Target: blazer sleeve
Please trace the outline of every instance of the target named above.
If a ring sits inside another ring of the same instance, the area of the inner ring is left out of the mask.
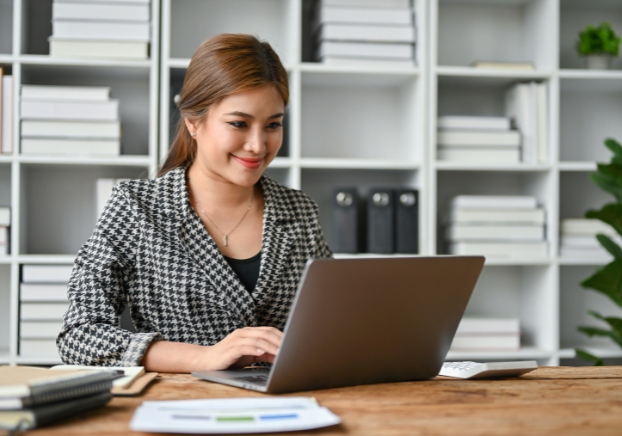
[[[314,258],[334,258],[333,253],[325,239],[323,234],[319,220],[319,209],[316,203],[314,201],[314,217],[316,229],[317,229],[315,245],[316,249],[315,250]]]
[[[125,307],[127,291],[134,281],[136,253],[139,247],[140,223],[137,212],[136,202],[131,202],[128,190],[121,185],[117,185],[91,237],[81,248],[76,258],[68,288],[69,310],[65,313],[62,330],[57,338],[57,346],[62,360],[67,364],[76,364],[98,366],[138,366],[150,342],[160,339],[159,333],[132,333],[120,327],[119,317]]]

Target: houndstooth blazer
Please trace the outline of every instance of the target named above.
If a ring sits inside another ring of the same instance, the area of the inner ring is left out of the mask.
[[[134,366],[139,364],[149,344],[155,339],[204,345],[214,345],[236,329],[250,326],[271,326],[283,330],[304,265],[309,258],[332,257],[331,251],[322,236],[316,203],[302,192],[284,187],[264,175],[260,180],[265,199],[260,272],[255,289],[249,293],[225,260],[190,203],[187,194],[185,168],[176,168],[158,179],[123,182],[117,185],[91,237],[81,248],[76,258],[68,288],[69,308],[56,343],[64,363],[106,366]],[[127,300],[138,334],[120,328],[119,319]]]

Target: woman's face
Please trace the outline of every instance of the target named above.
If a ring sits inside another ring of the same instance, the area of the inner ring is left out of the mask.
[[[274,158],[281,146],[283,138],[282,122],[284,113],[284,101],[273,85],[266,85],[231,95],[209,109],[206,119],[201,123],[192,123],[186,119],[186,124],[190,132],[196,132],[197,152],[195,163],[212,178],[242,186],[252,186],[257,182],[265,169]]]

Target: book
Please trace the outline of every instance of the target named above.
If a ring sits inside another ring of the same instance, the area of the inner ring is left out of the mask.
[[[456,334],[457,335],[496,334],[516,334],[520,333],[519,318],[493,318],[471,317],[463,317],[459,325]]]
[[[120,370],[124,372],[124,376],[116,379],[112,382],[112,387],[125,388],[129,387],[133,382],[145,373],[145,370],[143,366],[124,367],[108,367],[110,366],[103,367],[80,365],[55,365],[49,369],[53,371],[69,371],[84,370],[106,372]]]
[[[53,403],[36,407],[20,410],[0,411],[0,428],[9,429],[17,429],[23,431],[34,429],[69,416],[75,415],[81,412],[103,406],[109,402],[112,397],[111,391],[108,391],[85,397]]]
[[[56,339],[62,328],[63,322],[60,320],[56,321],[20,321],[20,339],[43,339],[47,338]]]
[[[334,6],[357,7],[391,8],[407,8],[411,6],[411,0],[320,0],[321,6]]]
[[[547,89],[544,83],[529,82],[516,84],[507,91],[505,97],[505,114],[512,118],[517,128],[523,137],[522,160],[527,163],[534,164],[539,162],[543,163],[548,160],[548,116]]]
[[[324,40],[319,43],[317,51],[320,59],[331,57],[373,58],[397,60],[400,59],[412,61],[414,57],[414,49],[412,44],[380,43],[329,41]]]
[[[8,256],[9,254],[9,246],[5,244],[6,245],[0,245],[0,256]]]
[[[520,348],[520,334],[508,334],[506,335],[457,335],[455,336],[450,348],[452,350],[517,350]]]
[[[73,265],[38,265],[26,264],[22,266],[22,283],[53,283],[66,284],[68,283],[73,269]]]
[[[20,320],[38,320],[42,321],[47,320],[61,320],[69,307],[69,302],[64,302],[37,303],[31,302],[21,302],[20,307]]]
[[[121,136],[121,128],[120,121],[66,121],[56,120],[50,121],[28,120],[21,121],[21,132],[22,138],[100,138],[119,139]]]
[[[1,147],[2,153],[13,153],[13,77],[9,75],[2,75],[2,116],[1,123],[2,127]]]
[[[105,101],[64,101],[32,100],[22,101],[20,115],[22,119],[53,120],[88,120],[115,121],[119,119],[118,106],[119,101],[115,99]]]
[[[487,61],[475,61],[470,65],[475,68],[490,69],[514,70],[531,71],[535,71],[535,65],[531,62],[509,62]]]
[[[327,6],[323,6],[318,8],[313,20],[313,29],[324,23],[379,24],[413,25],[413,11],[409,8],[384,8],[380,9],[376,8]]]
[[[535,209],[537,206],[537,201],[535,197],[531,196],[506,196],[484,195],[461,195],[454,197],[450,203],[450,206],[454,208],[488,208],[511,209]]]
[[[410,59],[368,58],[341,57],[333,56],[328,56],[320,59],[320,62],[326,65],[345,66],[376,67],[396,67],[400,68],[407,67],[411,67],[414,65],[414,61]]]
[[[560,255],[564,257],[579,257],[584,258],[599,257],[603,258],[607,257],[611,257],[610,253],[605,250],[602,246],[596,247],[577,247],[561,246],[560,251]]]
[[[112,3],[116,4],[121,3],[129,3],[150,4],[152,0],[105,0],[105,2],[101,0],[79,0],[80,3]],[[54,0],[55,3],[74,3],[77,1],[75,0]]]
[[[394,25],[390,26],[382,25],[366,25],[344,24],[337,24],[327,23],[320,26],[316,31],[316,36],[318,40],[364,41],[385,42],[395,42],[414,43],[416,38],[414,27],[409,25]]]
[[[11,222],[11,211],[10,207],[0,207],[0,225],[3,226],[10,226]]]
[[[562,234],[561,239],[561,245],[564,247],[573,247],[600,248],[601,245],[594,235],[568,235]],[[622,245],[622,236],[618,235],[609,236],[613,241],[619,245]]]
[[[445,236],[447,240],[454,241],[481,241],[500,240],[498,241],[518,240],[522,241],[526,240],[539,241],[544,240],[544,227],[535,225],[497,225],[493,224],[479,225],[457,224],[451,224],[446,230]]]
[[[617,232],[609,225],[599,220],[583,218],[574,218],[572,219],[563,219],[561,222],[561,233],[565,235],[583,235],[594,236],[599,233],[605,234],[611,236],[617,235]]]
[[[20,283],[20,301],[25,302],[68,302],[67,291],[67,284],[48,284],[26,283]]]
[[[450,254],[459,255],[481,255],[499,258],[505,258],[509,259],[516,258],[531,258],[546,257],[548,254],[548,242],[468,242],[457,242],[449,245],[449,250]]]
[[[148,3],[140,4],[118,4],[96,3],[75,3],[53,2],[52,7],[52,20],[83,20],[106,21],[143,21],[148,22],[150,18],[150,7]]]
[[[21,154],[86,154],[115,156],[120,154],[121,145],[119,140],[111,139],[77,139],[73,138],[55,139],[23,138],[21,141]]]
[[[549,133],[548,120],[548,106],[547,87],[545,83],[538,83],[536,90],[537,133],[537,162],[544,163],[548,161],[548,137]]]
[[[455,208],[450,210],[446,217],[446,222],[465,223],[526,223],[543,225],[545,222],[545,212],[543,208],[525,209],[518,209],[474,208],[467,209],[459,208]]]
[[[65,370],[53,371],[45,368],[22,366],[1,366],[0,371],[0,409],[18,409],[24,407],[30,407],[77,398],[83,397],[103,392],[110,392],[116,373],[110,370],[105,371]]]
[[[469,116],[440,116],[437,120],[437,128],[442,130],[446,129],[469,130],[511,130],[511,119],[507,117],[491,117]]]
[[[520,162],[520,149],[517,147],[512,148],[508,147],[499,148],[487,147],[440,147],[437,151],[437,160],[442,161],[459,162],[477,164],[514,164]]]
[[[3,107],[4,105],[2,89],[4,72],[4,68],[0,65],[0,153],[4,153],[3,148],[2,150],[3,138],[3,133],[2,135],[4,121],[3,116]]]
[[[149,22],[124,22],[102,21],[95,21],[53,20],[53,37],[61,39],[100,40],[123,41],[136,41],[149,42],[151,27]]]
[[[100,101],[104,102],[109,100],[111,87],[66,86],[29,85],[22,85],[21,90],[21,97],[22,101],[33,100],[75,101]]]
[[[149,59],[149,43],[138,41],[117,41],[97,40],[75,39],[65,39],[54,37],[49,37],[50,49],[50,56],[55,57],[105,58],[122,59]]]
[[[474,146],[481,147],[492,146],[501,147],[503,146],[516,147],[520,146],[521,140],[519,131],[484,131],[462,130],[452,130],[450,131],[440,131],[437,135],[437,144],[441,146]]]
[[[8,244],[9,238],[9,228],[5,226],[0,226],[0,245],[3,245]]]

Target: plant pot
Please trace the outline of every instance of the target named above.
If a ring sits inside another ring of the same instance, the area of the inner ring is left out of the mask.
[[[585,60],[587,69],[598,70],[607,70],[611,69],[612,65],[612,55],[607,53],[603,54],[597,54],[589,55],[585,56]]]

